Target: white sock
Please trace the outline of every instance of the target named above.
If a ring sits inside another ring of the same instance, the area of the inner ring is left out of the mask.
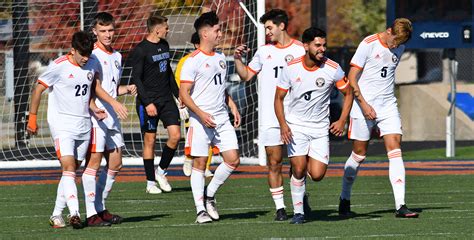
[[[353,151],[347,160],[344,167],[344,174],[342,184],[341,198],[343,199],[350,200],[352,187],[355,180],[356,179],[360,164],[364,161],[365,157],[366,156],[357,155]]]
[[[108,170],[107,167],[104,167],[100,172],[98,180],[96,186],[96,199],[94,203],[95,205],[96,211],[101,212],[105,210],[104,196],[103,195],[104,190],[107,180],[107,175]]]
[[[76,176],[75,172],[63,171],[61,181],[63,181],[63,191],[67,204],[69,211],[71,216],[80,216],[79,211],[79,205],[78,198],[77,187],[75,183],[75,176]]]
[[[282,208],[286,208],[286,206],[284,204],[284,190],[283,186],[275,188],[270,188],[270,193],[271,191],[272,197],[273,199],[277,210]]]
[[[214,173],[214,175],[207,188],[207,192],[206,193],[208,197],[214,197],[216,192],[219,188],[226,180],[231,174],[235,168],[225,162],[222,162],[216,169]]]
[[[204,190],[205,182],[204,171],[199,170],[195,168],[192,168],[192,172],[190,178],[191,187],[194,200],[197,212],[198,213],[201,211],[206,210],[204,206]]]
[[[305,192],[305,178],[299,179],[297,179],[293,176],[292,175],[290,183],[292,200],[294,211],[295,214],[300,213],[300,214],[304,214],[303,200]]]
[[[97,170],[90,168],[86,168],[82,176],[82,183],[84,191],[86,211],[86,217],[88,218],[92,216],[97,214],[94,203],[96,198],[96,176]]]
[[[392,187],[395,200],[395,208],[398,210],[401,206],[405,204],[405,169],[402,157],[402,153],[400,149],[395,149],[387,153],[389,160],[389,177]]]
[[[161,167],[159,166],[157,167],[156,168],[156,172],[160,175],[164,175],[165,174],[165,170],[161,169]]]
[[[148,181],[147,179],[147,187],[157,186],[155,185],[158,184],[154,181]]]
[[[67,205],[66,204],[66,200],[64,196],[62,180],[62,177],[59,182],[57,191],[57,195],[54,208],[52,215],[55,216],[61,215],[64,209]]]
[[[112,189],[112,187],[115,181],[115,179],[119,171],[113,170],[108,169],[107,174],[107,176],[105,188],[103,194],[102,200],[103,204],[103,208],[102,211],[106,209],[105,206],[105,201],[108,197],[108,196]]]

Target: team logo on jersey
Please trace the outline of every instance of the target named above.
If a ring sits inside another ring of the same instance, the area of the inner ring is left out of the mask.
[[[117,69],[120,69],[120,65],[118,61],[116,59],[115,61],[115,65]]]
[[[398,58],[396,54],[393,54],[392,57],[392,61],[393,63],[397,63],[399,59]]]
[[[318,87],[322,87],[325,83],[325,82],[324,78],[317,78],[315,82],[316,86]]]
[[[88,80],[91,81],[93,80],[93,73],[92,72],[88,72],[87,75]]]
[[[290,54],[289,54],[285,56],[285,60],[287,64],[288,63],[294,59],[294,56]]]
[[[219,64],[222,69],[226,69],[226,64],[224,60],[220,60],[219,63]]]

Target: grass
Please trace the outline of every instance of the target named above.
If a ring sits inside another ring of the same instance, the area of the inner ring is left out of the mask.
[[[340,177],[329,177],[318,183],[308,183],[307,188],[313,210],[309,222],[300,226],[291,225],[287,222],[273,222],[274,208],[265,179],[229,179],[216,195],[221,216],[220,221],[205,225],[194,224],[195,210],[188,180],[172,182],[174,189],[172,193],[157,195],[146,195],[144,189],[144,183],[117,183],[107,205],[110,210],[125,217],[125,223],[107,228],[87,228],[80,230],[74,230],[70,227],[63,229],[51,229],[47,223],[54,204],[56,184],[7,186],[0,186],[2,207],[0,211],[0,239],[25,238],[53,239],[78,238],[130,239],[135,238],[179,239],[227,239],[290,238],[412,238],[465,239],[474,237],[472,225],[474,221],[474,191],[472,187],[474,175],[448,175],[444,176],[407,176],[407,202],[409,207],[422,213],[419,219],[398,219],[394,217],[393,195],[387,177],[359,177],[353,188],[352,208],[357,214],[353,219],[340,219],[337,214],[338,199],[341,181]],[[285,200],[290,214],[292,210],[288,180],[285,178]],[[83,204],[81,206],[82,216],[85,216]]]

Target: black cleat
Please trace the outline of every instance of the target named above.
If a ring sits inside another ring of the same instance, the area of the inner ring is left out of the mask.
[[[396,213],[396,217],[401,218],[418,218],[419,214],[408,209],[406,205],[402,205],[395,213]]]
[[[105,221],[110,222],[112,224],[121,224],[123,220],[123,218],[118,215],[112,214],[107,210],[105,210],[99,213],[98,212],[99,217]]]
[[[344,217],[350,217],[354,215],[355,215],[355,213],[351,211],[351,205],[350,200],[348,200],[340,198],[338,213],[339,213],[339,216]]]
[[[79,216],[75,215],[73,216],[68,216],[68,220],[69,224],[70,225],[75,229],[82,229],[83,227],[82,221],[81,220]]]
[[[274,220],[277,221],[284,221],[288,220],[288,217],[286,212],[284,208],[281,208],[276,211],[276,215]]]
[[[105,221],[96,214],[86,219],[86,225],[89,227],[110,227],[112,224],[109,222]]]
[[[305,222],[304,215],[305,214],[298,213],[296,214],[295,214],[290,222],[290,224],[303,224]]]
[[[310,215],[312,210],[309,203],[309,194],[307,193],[306,192],[303,198],[303,208],[305,215]]]

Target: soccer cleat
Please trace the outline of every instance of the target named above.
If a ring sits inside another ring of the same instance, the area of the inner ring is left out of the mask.
[[[309,194],[307,193],[306,192],[303,198],[303,205],[304,213],[307,215],[311,214],[312,209],[311,208],[309,202]]]
[[[66,227],[66,224],[62,216],[60,215],[56,215],[58,216],[51,216],[49,220],[50,225],[54,228],[62,228]]]
[[[419,214],[408,209],[406,205],[402,205],[396,212],[396,217],[401,218],[418,218]]]
[[[96,214],[86,219],[86,225],[89,227],[107,227],[111,226],[111,223],[103,220],[103,219]]]
[[[351,211],[351,207],[350,200],[348,200],[340,198],[339,206],[338,210],[339,216],[344,217],[349,217],[355,215],[355,213]]]
[[[212,219],[213,220],[219,220],[219,215],[216,206],[216,201],[214,197],[205,197],[205,205],[207,212]]]
[[[290,220],[290,224],[303,224],[305,222],[304,215],[305,214],[297,213],[296,213],[293,217],[291,221]]]
[[[184,175],[188,177],[191,176],[192,170],[192,166],[193,160],[191,159],[187,159],[187,157],[184,161],[183,166],[183,171]]]
[[[146,193],[151,194],[158,194],[162,193],[161,189],[160,189],[155,185],[151,186],[147,186],[146,191]]]
[[[111,223],[112,224],[121,224],[123,220],[123,218],[118,215],[112,214],[107,210],[101,211],[103,212],[98,213],[99,217],[103,219],[103,220]]]
[[[207,177],[213,177],[214,175],[209,169],[205,169],[204,176]]]
[[[77,215],[73,215],[75,216],[68,215],[68,219],[69,225],[70,225],[75,229],[82,229],[83,227],[82,221],[81,220],[79,216]]]
[[[157,181],[159,185],[159,186],[163,192],[171,192],[172,188],[168,182],[167,178],[166,177],[166,173],[162,175],[157,173],[157,171],[155,171],[155,176]]]
[[[200,211],[197,215],[196,221],[194,222],[202,224],[203,223],[207,223],[212,222],[212,220],[208,213],[205,211]]]
[[[276,215],[274,220],[277,221],[284,221],[288,220],[287,214],[284,208],[281,208],[276,211]]]

